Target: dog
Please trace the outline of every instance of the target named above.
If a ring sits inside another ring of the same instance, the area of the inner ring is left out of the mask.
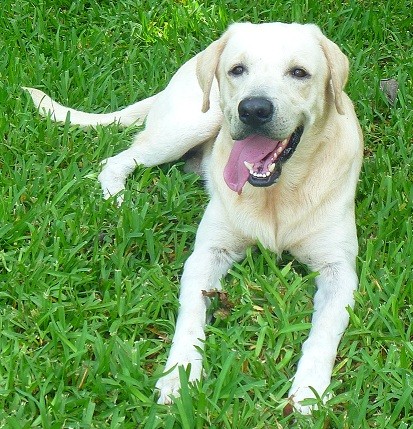
[[[105,161],[99,178],[105,197],[116,195],[120,204],[127,176],[139,165],[152,166],[176,160],[194,148],[202,148],[202,164],[210,199],[197,232],[194,249],[185,264],[180,286],[179,311],[175,332],[164,375],[158,380],[159,403],[167,404],[180,393],[179,367],[190,368],[189,381],[195,381],[201,378],[206,318],[208,302],[205,292],[222,289],[220,281],[234,262],[243,259],[247,248],[258,242],[278,255],[286,251],[317,273],[311,331],[302,348],[302,353],[289,393],[290,407],[304,414],[310,414],[313,407],[300,403],[307,398],[322,397],[329,385],[339,342],[349,320],[347,307],[353,307],[358,281],[355,267],[358,248],[355,220],[355,194],[362,161],[363,137],[352,103],[344,91],[349,69],[348,60],[338,46],[326,37],[315,24],[260,23],[233,23],[222,36],[180,68],[162,92],[117,112],[106,114],[91,114],[68,108],[56,102],[39,90],[27,88],[40,111],[58,121],[70,120],[73,124],[93,125],[117,122],[122,125],[145,124],[144,130],[137,134],[131,147]]]

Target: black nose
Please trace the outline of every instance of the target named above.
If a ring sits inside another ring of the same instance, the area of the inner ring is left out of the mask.
[[[272,103],[268,100],[264,98],[260,97],[253,97],[244,99],[240,102],[238,107],[239,117],[242,122],[248,125],[255,127],[262,125],[268,122],[272,119],[274,111],[274,107]]]

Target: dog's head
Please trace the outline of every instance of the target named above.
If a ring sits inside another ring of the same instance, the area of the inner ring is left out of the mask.
[[[226,33],[198,56],[197,67],[197,76],[204,95],[202,110],[206,112],[209,108],[209,97],[214,77],[218,81],[221,107],[234,143],[224,174],[225,181],[231,189],[239,193],[247,180],[254,186],[269,186],[276,182],[281,173],[282,164],[290,158],[299,144],[303,131],[328,113],[327,109],[333,107],[340,114],[344,113],[342,96],[348,73],[348,60],[338,47],[323,35],[319,28],[313,25],[274,23],[253,25],[255,24],[233,24]]]

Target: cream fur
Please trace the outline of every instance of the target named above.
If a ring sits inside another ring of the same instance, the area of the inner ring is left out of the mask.
[[[64,121],[68,112],[73,123],[91,125],[116,121],[126,125],[146,119],[146,129],[138,134],[130,148],[106,161],[99,177],[105,197],[117,194],[119,203],[127,176],[140,164],[150,166],[177,159],[190,149],[205,143],[204,163],[211,199],[198,230],[194,251],[187,261],[181,281],[180,308],[173,342],[165,370],[170,371],[157,382],[161,403],[168,403],[180,392],[178,366],[191,365],[190,380],[199,380],[202,370],[202,358],[199,352],[203,347],[207,302],[201,291],[221,288],[220,280],[234,261],[242,259],[247,247],[259,242],[276,253],[289,251],[299,260],[318,272],[312,328],[303,348],[301,358],[288,395],[292,404],[301,413],[311,413],[311,408],[300,403],[304,398],[314,398],[313,388],[321,397],[329,384],[339,342],[348,322],[347,306],[353,306],[353,295],[358,283],[355,267],[357,240],[354,213],[354,196],[362,159],[362,134],[351,102],[343,91],[348,75],[348,60],[338,47],[314,25],[272,23],[259,25],[235,23],[221,38],[180,68],[164,91],[152,98],[137,103],[119,112],[102,116],[71,110],[58,104],[38,90],[28,89],[40,110],[51,113],[55,120]],[[284,165],[278,183],[266,188],[255,188],[247,182],[240,195],[228,188],[223,179],[223,171],[233,144],[244,133],[237,109],[241,100],[253,96],[262,96],[270,100],[277,109],[270,125],[272,138],[281,140],[289,136],[302,123],[305,129],[296,152]],[[300,80],[291,76],[290,67],[302,67],[309,72],[310,78]],[[241,62],[249,72],[235,79],[227,72]]]

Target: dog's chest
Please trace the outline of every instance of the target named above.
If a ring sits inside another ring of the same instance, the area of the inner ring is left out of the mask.
[[[219,144],[219,136],[217,140],[218,145],[214,147],[208,170],[208,176],[209,188],[213,198],[217,197],[223,207],[234,232],[254,243],[259,242],[267,248],[278,254],[288,248],[289,235],[288,231],[292,229],[295,222],[294,207],[291,206],[291,193],[286,193],[282,185],[277,184],[267,188],[254,187],[247,182],[239,195],[228,187],[223,178],[223,173],[229,154],[229,148]]]
[[[281,203],[277,208],[277,192],[271,192],[267,189],[259,188],[255,188],[247,184],[240,195],[228,189],[220,188],[220,198],[231,223],[235,231],[253,242],[259,242],[267,248],[277,253],[281,253],[285,248],[285,244],[282,238],[286,221],[281,223],[279,215],[282,211]]]

